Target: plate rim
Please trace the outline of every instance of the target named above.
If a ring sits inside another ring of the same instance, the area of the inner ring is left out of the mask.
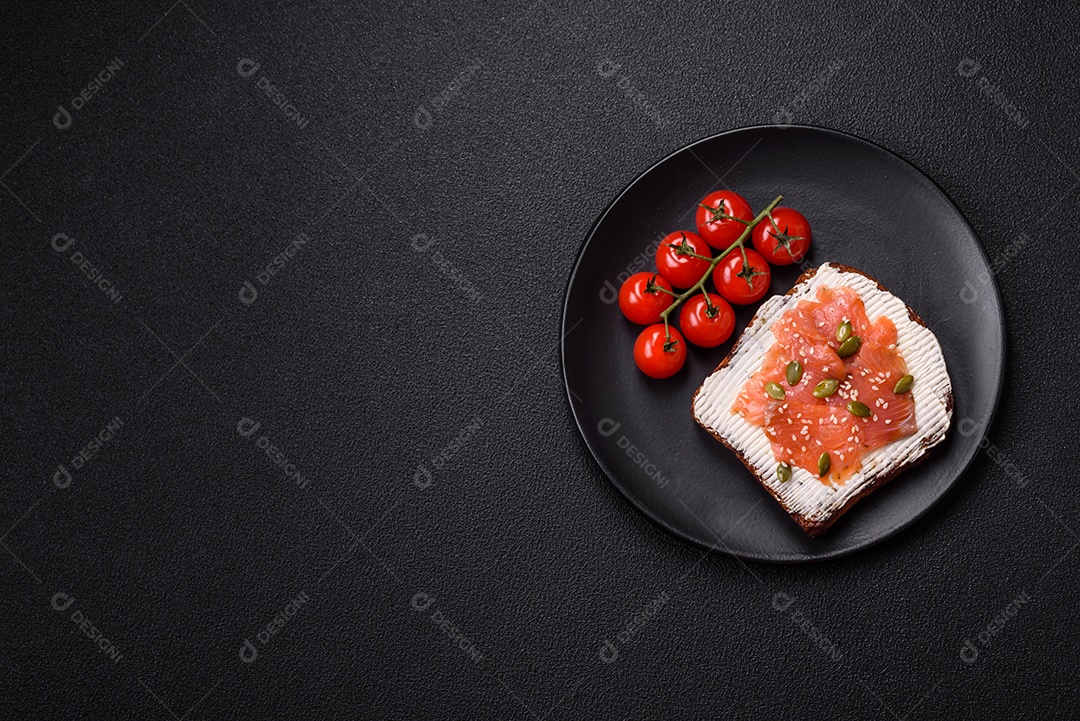
[[[893,529],[864,543],[818,555],[793,558],[767,557],[733,551],[718,539],[719,545],[704,542],[687,534],[659,517],[626,490],[601,459],[585,431],[574,403],[567,373],[567,329],[570,293],[579,270],[582,259],[598,228],[619,201],[637,184],[657,168],[681,153],[721,137],[755,131],[802,129],[841,137],[886,153],[912,169],[946,200],[975,239],[981,258],[987,267],[993,267],[983,241],[955,201],[936,180],[901,155],[878,143],[841,130],[808,124],[760,124],[734,128],[707,136],[675,149],[638,174],[614,196],[592,223],[579,247],[564,290],[560,326],[560,360],[564,394],[579,435],[593,460],[611,485],[640,513],[651,522],[673,536],[696,547],[718,552],[734,559],[772,565],[801,565],[833,560],[864,551],[893,537],[914,525],[952,492],[978,455],[978,445],[963,463],[956,476],[930,504]],[[1005,380],[1008,342],[1004,306],[996,275],[991,272],[990,277],[1002,345],[998,365],[997,382],[984,434],[992,428],[996,419]]]

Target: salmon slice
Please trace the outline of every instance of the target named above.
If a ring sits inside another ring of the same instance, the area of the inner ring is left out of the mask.
[[[777,460],[819,475],[819,459],[828,452],[830,469],[820,477],[824,484],[839,485],[862,467],[862,457],[869,451],[917,433],[914,398],[910,393],[898,394],[892,391],[898,380],[907,374],[907,367],[896,346],[897,334],[895,324],[885,316],[870,321],[859,293],[848,287],[820,287],[814,300],[803,300],[783,314],[771,328],[776,341],[765,354],[760,370],[751,375],[739,394],[731,410],[764,429]],[[863,339],[859,351],[845,359],[838,356],[837,328],[844,322],[851,322],[853,334]],[[812,392],[820,382],[831,379],[839,383],[836,393],[826,398],[816,398]],[[793,386],[786,381],[786,366],[795,359],[803,365],[802,379]],[[870,410],[870,417],[856,416],[846,408],[850,401],[863,402]],[[772,398],[765,388],[772,381],[785,390],[783,399]]]

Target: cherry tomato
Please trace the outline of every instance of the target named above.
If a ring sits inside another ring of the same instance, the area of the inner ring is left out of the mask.
[[[640,370],[647,376],[658,379],[671,377],[683,367],[687,354],[685,341],[677,329],[673,327],[670,330],[671,341],[666,340],[664,324],[658,323],[647,327],[639,334],[634,346],[634,360]]]
[[[628,320],[644,326],[661,321],[660,315],[673,301],[671,284],[664,278],[656,273],[640,272],[629,277],[620,288],[618,298],[620,309]],[[657,285],[664,290],[657,290]]]
[[[728,302],[718,295],[708,293],[709,304],[706,303],[705,296],[697,295],[686,301],[680,312],[679,325],[687,341],[700,347],[709,348],[716,347],[729,339],[735,327],[735,314]]]
[[[745,224],[730,218],[720,218],[721,214],[748,221],[753,220],[754,215],[750,205],[746,200],[734,192],[724,190],[710,193],[700,202],[695,215],[696,225],[699,233],[710,246],[722,250],[731,246],[739,237],[746,228]]]
[[[784,207],[777,207],[770,213],[771,217],[764,218],[754,229],[752,235],[754,248],[764,256],[769,263],[780,265],[789,265],[802,260],[809,250],[812,240],[811,228],[806,218],[796,210]]]
[[[720,295],[732,303],[744,305],[753,303],[761,299],[768,290],[771,280],[771,270],[764,258],[754,250],[746,248],[745,253],[747,262],[744,268],[743,253],[736,249],[717,265],[713,272],[713,281]]]
[[[699,235],[685,231],[676,231],[665,237],[657,249],[656,258],[657,267],[662,276],[670,282],[673,287],[684,289],[693,286],[709,269],[709,260],[703,258],[712,258],[708,245]],[[704,257],[699,258],[686,254],[691,252]],[[677,246],[683,250],[678,250],[673,246]]]

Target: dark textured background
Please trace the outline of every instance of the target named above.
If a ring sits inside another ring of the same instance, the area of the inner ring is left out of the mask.
[[[167,0],[129,8],[79,6],[0,11],[4,64],[0,213],[3,242],[3,584],[3,715],[24,718],[835,718],[1074,717],[1080,702],[1077,679],[1075,429],[1056,436],[1073,403],[1077,196],[1076,12],[1007,5],[993,11],[915,3],[730,3],[662,10],[603,5],[569,9],[546,3],[379,6]],[[980,234],[991,256],[1024,246],[997,274],[1008,316],[1009,376],[988,452],[933,512],[891,541],[844,560],[802,567],[751,566],[677,542],[630,508],[586,454],[568,413],[556,354],[563,286],[585,232],[603,207],[643,169],[684,144],[724,129],[772,121],[787,107],[793,121],[847,130],[893,149],[942,184]],[[51,118],[116,57],[123,66],[61,131]],[[71,459],[115,416],[124,427],[80,470]],[[124,294],[115,304],[69,260],[78,250]],[[310,239],[265,287],[255,276],[301,232]],[[257,87],[265,75],[309,122],[300,129]],[[254,442],[266,436],[310,482],[301,489]],[[257,635],[297,596],[308,599],[266,644]],[[85,617],[121,656],[115,661],[78,627]],[[599,649],[629,626],[635,630],[606,664]],[[479,661],[462,650],[440,618],[467,636]],[[245,279],[260,290],[252,305],[237,300]],[[49,245],[58,232],[76,239],[64,254]],[[262,424],[250,438],[236,432],[244,416]],[[461,276],[481,294],[473,302],[449,276]],[[249,79],[236,72],[242,57],[261,64]],[[239,660],[245,638],[259,650],[253,663]],[[61,463],[73,474],[65,489],[52,482]],[[783,613],[773,607],[777,592],[796,599]],[[622,65],[611,78],[597,71],[604,59]],[[960,657],[966,639],[979,651],[971,664]],[[430,128],[414,122],[421,105],[431,114]]]

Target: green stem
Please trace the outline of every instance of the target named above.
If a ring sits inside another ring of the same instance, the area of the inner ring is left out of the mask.
[[[713,217],[707,222],[711,223],[720,220],[731,220],[748,226],[751,222],[741,218],[723,213],[716,208],[699,202],[699,207],[703,208],[712,213]]]
[[[746,240],[755,226],[768,216],[771,212],[782,200],[784,196],[777,196],[768,206],[751,221],[747,222],[746,227],[734,243],[718,255],[711,259],[709,267],[698,281],[688,289],[677,295],[671,305],[660,314],[665,326],[666,337],[670,341],[669,317],[673,310],[680,305],[695,292],[704,289],[704,284],[718,264],[729,254],[737,248],[742,249]]]

